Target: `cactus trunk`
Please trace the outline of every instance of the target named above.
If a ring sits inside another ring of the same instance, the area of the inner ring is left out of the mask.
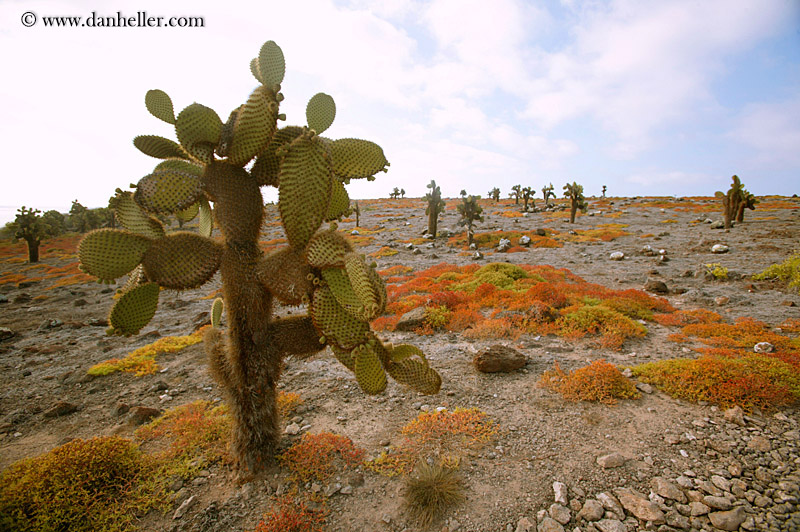
[[[429,213],[428,226],[428,233],[432,235],[434,239],[437,234],[438,217],[438,213],[435,209],[431,209]]]
[[[572,199],[570,209],[570,222],[571,224],[575,223],[575,220],[578,207],[578,202],[574,199]]]
[[[34,239],[26,238],[29,260],[30,263],[35,263],[39,262],[39,251],[40,239]]]

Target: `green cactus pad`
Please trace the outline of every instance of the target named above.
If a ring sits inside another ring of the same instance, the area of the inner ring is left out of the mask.
[[[217,298],[212,302],[211,317],[211,323],[212,327],[218,328],[220,326],[221,322],[222,313],[224,308],[224,302],[222,298]]]
[[[310,268],[303,258],[303,256],[290,247],[286,247],[266,255],[260,260],[257,269],[257,275],[259,279],[275,297],[285,304],[290,305],[300,305],[305,297],[311,294],[313,286],[308,277],[311,272]]]
[[[87,273],[95,276],[104,281],[113,281],[134,269],[141,261],[144,254],[153,241],[147,237],[122,230],[104,228],[90,232],[80,242],[78,252],[81,268]]]
[[[330,165],[330,161],[322,143],[305,135],[292,142],[282,163],[279,178],[279,208],[286,235],[290,245],[299,250],[305,248],[313,234],[317,231],[328,209],[333,178]]]
[[[221,120],[214,110],[198,103],[194,103],[181,111],[176,119],[175,128],[179,142],[186,152],[196,159],[206,164],[210,163],[213,158],[213,153],[220,140],[223,127]]]
[[[258,66],[262,83],[267,86],[278,85],[283,81],[285,73],[285,61],[283,53],[280,47],[274,41],[267,41],[261,48],[258,58]]]
[[[355,372],[355,356],[352,350],[344,350],[339,348],[334,345],[330,345],[331,349],[334,355],[337,360],[351,371]]]
[[[368,339],[370,332],[368,323],[357,319],[343,309],[327,285],[315,290],[309,311],[315,326],[321,335],[325,337],[328,343],[345,350],[350,350],[363,343]]]
[[[414,359],[406,359],[399,362],[387,363],[386,371],[395,381],[408,386],[421,393],[426,394],[434,394],[438,393],[441,387],[441,376],[426,364]]]
[[[148,281],[147,280],[145,275],[143,266],[140,264],[130,272],[129,276],[122,288],[120,289],[120,293],[124,294],[128,292],[134,288]]]
[[[238,166],[242,166],[267,147],[275,131],[278,111],[278,105],[271,90],[264,86],[259,86],[251,94],[246,103],[239,112],[235,122],[233,138],[229,150],[228,161]]]
[[[263,84],[264,83],[260,73],[259,62],[258,58],[253,58],[250,63],[250,70],[252,74],[256,79],[258,81]]]
[[[155,166],[154,171],[159,171],[174,170],[195,175],[199,177],[203,175],[203,167],[191,161],[178,159],[168,159],[159,163]]]
[[[145,283],[134,288],[120,297],[112,308],[109,318],[109,324],[114,334],[131,335],[138,333],[152,318],[156,311],[160,289],[157,283]]]
[[[278,186],[279,175],[282,158],[278,153],[278,149],[292,142],[304,132],[304,128],[296,126],[287,126],[276,131],[267,147],[258,155],[251,171],[251,175],[257,182],[259,186]]]
[[[336,108],[335,103],[332,97],[324,93],[318,93],[309,100],[306,110],[306,116],[309,128],[320,134],[329,128],[334,120],[336,112]]]
[[[349,278],[345,270],[341,268],[327,268],[322,270],[322,275],[328,286],[339,304],[349,313],[354,317],[362,321],[369,321],[368,312],[363,302],[358,296],[352,286]]]
[[[163,159],[172,158],[187,158],[187,155],[179,145],[173,141],[156,135],[142,135],[134,138],[133,143],[135,147],[145,154],[155,158]]]
[[[147,278],[165,288],[181,290],[199,287],[209,280],[219,268],[223,247],[218,243],[208,238],[189,232],[175,232],[153,242],[142,258]]]
[[[354,349],[355,361],[355,368],[354,370],[358,384],[364,392],[371,395],[379,393],[385,390],[387,383],[386,374],[377,354],[370,344],[364,344]]]
[[[201,196],[201,181],[197,175],[177,170],[156,170],[139,181],[133,199],[146,211],[154,213],[173,213],[187,208],[198,201]]]
[[[380,171],[385,171],[389,164],[381,147],[373,142],[358,139],[347,138],[331,141],[331,154],[334,173],[340,178],[344,180],[370,177]]]
[[[177,219],[184,223],[188,222],[194,219],[199,213],[200,206],[199,202],[194,204],[183,210],[178,211],[174,212]]]
[[[198,226],[198,231],[201,236],[210,237],[213,230],[213,214],[209,203],[207,199],[201,198],[200,202]]]
[[[150,90],[146,93],[145,102],[146,107],[151,114],[163,121],[174,125],[176,121],[174,111],[173,104],[170,97],[162,90],[154,89],[156,90]]]
[[[133,199],[133,192],[119,192],[115,198],[114,203],[114,209],[116,218],[123,227],[131,232],[151,238],[161,238],[165,233],[163,226],[160,221],[155,218],[148,215]]]
[[[332,183],[331,197],[327,212],[325,217],[325,221],[330,221],[337,220],[350,212],[350,198],[342,182],[335,178]]]
[[[317,268],[345,267],[345,256],[353,251],[352,244],[348,241],[346,237],[334,230],[326,230],[319,232],[312,237],[306,250],[306,259],[310,266]]]
[[[345,270],[350,283],[353,289],[364,308],[364,314],[362,319],[369,321],[373,319],[383,312],[382,303],[385,302],[385,297],[382,297],[381,292],[385,292],[383,282],[379,276],[370,274],[371,268],[365,264],[361,256],[355,253],[351,253],[345,256]]]

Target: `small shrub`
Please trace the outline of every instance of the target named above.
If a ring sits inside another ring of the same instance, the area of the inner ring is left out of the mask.
[[[800,253],[796,253],[791,256],[781,263],[772,265],[752,277],[755,280],[777,280],[788,283],[789,288],[795,288],[800,294]]]
[[[422,462],[416,469],[415,474],[407,478],[403,493],[405,506],[412,520],[417,522],[421,527],[428,527],[443,516],[449,509],[465,500],[463,482],[457,471],[440,465],[432,465]]]
[[[449,321],[451,314],[450,309],[444,305],[438,306],[429,306],[425,308],[425,324],[433,330],[443,329]]]
[[[637,399],[640,395],[633,383],[623,375],[616,366],[602,359],[593,362],[589,365],[575,370],[569,373],[563,371],[556,362],[553,370],[545,371],[539,381],[540,385],[549,390],[560,393],[565,399],[572,401],[594,401],[606,404],[615,404],[618,399]]]
[[[189,335],[176,337],[172,336],[161,338],[154,342],[133,351],[124,357],[111,359],[92,366],[88,371],[89,375],[98,376],[107,375],[117,371],[132,372],[138,377],[155,373],[160,368],[155,362],[155,357],[160,354],[174,353],[202,341],[206,326]]]
[[[337,462],[351,467],[362,462],[364,450],[356,447],[350,438],[328,432],[324,432],[316,434],[305,433],[300,441],[294,444],[283,454],[279,457],[281,462],[291,471],[296,480],[303,482],[314,480],[319,481],[327,480],[334,473]]]
[[[305,501],[297,499],[291,496],[285,496],[276,500],[275,507],[266,514],[252,532],[323,532],[328,511],[324,509],[311,509]]]
[[[154,471],[152,462],[133,442],[114,436],[72,441],[40,456],[15,462],[0,475],[0,529],[17,532],[49,531],[92,532],[100,530],[113,532],[133,529],[134,514],[158,505],[158,499],[145,488]]]
[[[710,263],[705,265],[706,273],[711,275],[714,279],[719,280],[728,280],[728,268],[724,267],[719,263]]]

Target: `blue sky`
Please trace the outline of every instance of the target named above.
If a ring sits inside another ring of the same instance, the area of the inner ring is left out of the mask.
[[[755,195],[800,193],[800,3],[795,0],[636,0],[523,2],[514,0],[348,1],[313,0],[300,2],[130,2],[5,0],[0,6],[0,68],[5,74],[0,89],[0,143],[6,152],[0,186],[0,206],[67,210],[73,198],[88,206],[104,206],[116,187],[126,187],[148,173],[157,161],[138,152],[130,142],[139,133],[175,137],[169,126],[148,115],[143,103],[145,91],[157,87],[170,94],[178,110],[195,101],[213,107],[224,119],[256,86],[247,66],[265,40],[275,40],[283,49],[287,63],[282,109],[291,124],[303,124],[306,101],[317,92],[327,92],[337,101],[337,118],[326,136],[367,138],[381,144],[392,164],[389,173],[348,187],[353,198],[386,197],[395,185],[420,197],[434,178],[448,197],[462,190],[483,195],[496,185],[505,195],[515,183],[534,187],[578,181],[589,194],[599,194],[604,183],[612,195],[708,195],[726,187],[735,172]],[[134,15],[204,17],[204,28],[45,28],[44,16],[89,16],[94,10],[99,16]],[[37,14],[37,23],[28,29],[20,21],[25,11]]]

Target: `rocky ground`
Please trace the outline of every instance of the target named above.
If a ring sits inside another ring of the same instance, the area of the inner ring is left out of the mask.
[[[589,341],[525,335],[515,340],[471,340],[453,332],[422,336],[409,332],[380,333],[391,342],[419,345],[444,379],[440,395],[422,396],[391,382],[385,394],[370,398],[361,392],[351,374],[327,353],[304,360],[288,359],[281,389],[299,393],[303,402],[287,422],[286,447],[306,433],[330,431],[349,437],[372,458],[402,439],[398,431],[422,410],[478,407],[499,425],[492,444],[469,452],[461,464],[467,499],[436,524],[436,531],[578,531],[691,530],[800,531],[800,412],[796,408],[775,412],[724,411],[713,405],[683,403],[639,382],[642,398],[613,405],[568,402],[536,385],[541,374],[556,362],[569,369],[603,358],[620,366],[694,355],[689,347],[666,340],[677,329],[648,322],[648,336],[627,342],[621,351],[600,350]],[[427,222],[422,199],[361,201],[362,251],[370,255],[385,246],[399,253],[376,259],[381,269],[404,264],[418,271],[443,262],[458,264],[499,261],[564,267],[587,280],[613,288],[660,289],[675,308],[710,308],[731,320],[745,315],[776,326],[788,318],[800,318],[800,295],[776,284],[751,281],[748,276],[788,257],[796,248],[800,234],[800,200],[764,198],[758,209],[730,231],[712,228],[721,211],[713,200],[636,199],[590,200],[589,213],[570,226],[561,211],[507,216],[521,209],[510,201],[484,203],[485,220],[476,231],[553,229],[565,233],[621,223],[630,234],[607,242],[568,242],[562,248],[506,253],[483,249],[483,258],[449,243],[447,236],[419,242]],[[115,287],[87,284],[52,288],[53,280],[0,284],[0,403],[0,470],[21,458],[40,454],[72,439],[111,434],[130,436],[146,415],[198,399],[220,401],[221,391],[207,372],[201,344],[159,358],[160,372],[142,377],[119,373],[97,378],[88,377],[87,368],[164,336],[188,334],[207,321],[210,294],[220,285],[218,279],[199,290],[162,294],[156,318],[135,338],[106,337],[104,323]],[[239,484],[227,465],[217,464],[189,482],[175,482],[172,505],[181,515],[150,513],[141,520],[141,530],[253,530],[273,497],[286,489],[286,473],[276,466],[254,482]],[[330,496],[327,530],[416,531],[402,507],[402,481],[361,469],[340,474],[319,489]],[[510,373],[481,374],[472,365],[473,356],[499,342],[525,355],[525,367]],[[729,270],[729,281],[718,281],[705,276],[708,263],[720,263]],[[457,215],[451,203],[439,226],[457,233]],[[27,264],[0,262],[0,276],[21,271]],[[280,227],[267,225],[264,240],[281,238]],[[728,247],[724,254],[711,253],[717,243]],[[339,227],[350,230],[356,223],[346,220]],[[611,260],[613,252],[623,252],[623,260]]]

